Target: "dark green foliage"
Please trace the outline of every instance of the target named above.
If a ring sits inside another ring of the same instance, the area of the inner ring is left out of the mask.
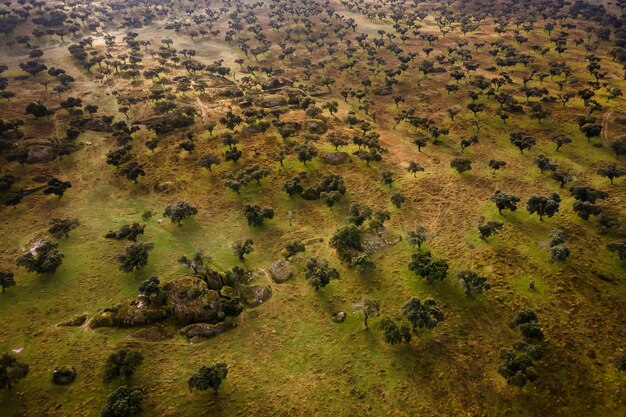
[[[11,389],[13,385],[17,383],[28,375],[29,371],[29,366],[16,358],[12,354],[6,353],[0,357],[0,389],[4,389],[6,388]]]
[[[243,310],[243,307],[240,302],[238,298],[231,298],[233,299],[226,298],[222,298],[220,302],[220,317],[236,317],[240,315]]]
[[[300,177],[294,177],[294,178],[287,180],[284,184],[283,189],[289,196],[300,195],[304,191],[303,186],[302,186]]]
[[[510,132],[510,142],[520,150],[521,154],[523,154],[523,150],[530,149],[535,145],[536,141],[533,137],[522,132],[518,131]]]
[[[253,252],[254,251],[253,246],[253,242],[250,238],[244,241],[245,242],[239,241],[235,242],[232,247],[234,253],[240,261],[244,261],[244,256]]]
[[[42,240],[35,245],[28,251],[23,254],[17,259],[16,264],[25,268],[30,272],[34,272],[41,274],[54,273],[59,266],[61,265],[64,255],[59,252],[59,245],[46,240]]]
[[[558,229],[554,229],[550,234],[551,239],[549,243],[550,249],[550,253],[549,257],[551,261],[555,262],[564,261],[568,258],[570,254],[570,250],[565,244],[565,238],[562,230]]]
[[[459,158],[454,158],[450,163],[450,167],[455,169],[461,174],[472,169],[471,165],[471,161],[469,159]]]
[[[299,240],[293,240],[295,241],[287,242],[284,246],[285,254],[285,258],[288,258],[300,252],[304,252],[306,248],[304,244]]]
[[[538,380],[538,375],[534,367],[534,359],[539,359],[541,354],[537,347],[523,343],[525,342],[517,342],[514,348],[503,348],[500,353],[500,357],[501,363],[498,368],[498,373],[504,377],[510,385],[522,387],[529,383]]]
[[[414,161],[410,161],[407,168],[408,172],[412,173],[414,176],[415,177],[417,172],[423,172],[424,170],[424,168],[418,163]]]
[[[100,417],[131,417],[140,414],[142,410],[142,404],[144,396],[140,388],[131,388],[124,386],[120,386],[107,397],[107,402],[101,412]]]
[[[559,211],[560,196],[556,193],[552,193],[547,196],[532,195],[527,202],[526,207],[528,212],[531,214],[537,213],[540,217],[540,220],[543,221],[543,216],[552,217],[555,213]]]
[[[147,265],[148,261],[149,251],[153,249],[154,245],[149,242],[133,242],[125,247],[124,251],[116,256],[116,260],[120,263],[119,269],[124,272],[128,273],[142,269]]]
[[[377,300],[366,299],[363,301],[364,323],[365,329],[368,329],[368,319],[371,317],[378,317],[380,313],[380,302]]]
[[[483,224],[479,224],[478,229],[479,229],[480,237],[481,239],[485,240],[491,236],[497,234],[504,225],[503,223],[493,220],[491,220]]]
[[[517,203],[521,200],[516,196],[510,195],[502,191],[498,190],[490,197],[490,201],[494,202],[501,215],[503,210],[507,209],[511,211],[517,211]]]
[[[74,229],[80,225],[78,219],[62,218],[54,218],[50,221],[48,232],[54,237],[58,239],[64,237],[69,237],[69,232]]]
[[[360,273],[366,273],[371,271],[375,268],[375,264],[371,258],[368,254],[362,253],[362,254],[352,257],[351,262],[352,266],[357,268]]]
[[[621,138],[612,142],[610,146],[611,150],[615,153],[616,157],[618,157],[626,154],[626,138]]]
[[[135,351],[133,350],[121,349],[108,356],[105,365],[103,378],[106,383],[110,382],[117,377],[130,378],[139,366],[143,363],[144,357],[141,352]]]
[[[370,220],[369,227],[373,230],[377,230],[383,227],[385,222],[391,218],[391,213],[390,215],[389,211],[383,210],[376,210],[371,221]]]
[[[601,207],[589,202],[583,201],[577,201],[573,203],[573,209],[577,214],[580,217],[585,220],[588,220],[590,216],[594,215],[595,216],[599,215],[602,211]]]
[[[301,144],[296,150],[297,157],[299,161],[306,165],[306,163],[312,160],[318,153],[317,149],[313,145],[309,144]]]
[[[390,171],[383,171],[382,174],[382,183],[390,187],[392,186],[394,180],[393,175],[394,174]]]
[[[252,205],[246,204],[243,208],[243,212],[249,226],[254,227],[261,227],[263,224],[265,219],[272,219],[274,216],[274,210],[271,208],[266,208],[262,209],[259,205]]]
[[[236,147],[238,146],[233,146],[232,149],[229,149],[225,151],[224,156],[224,160],[227,161],[233,161],[235,164],[242,156],[242,151],[241,151]]]
[[[371,208],[368,206],[363,204],[353,203],[350,207],[349,212],[349,216],[347,220],[348,222],[353,224],[357,226],[361,226],[367,219],[371,218],[372,212]]]
[[[306,270],[305,277],[311,286],[314,287],[316,291],[329,284],[331,279],[335,279],[339,278],[339,272],[334,268],[329,266],[328,261],[324,259],[309,258],[306,265]]]
[[[161,305],[164,304],[164,293],[161,292],[160,284],[160,280],[155,276],[151,276],[146,280],[142,282],[138,288],[139,293],[144,296],[147,301],[152,304],[157,304]]]
[[[540,342],[545,338],[542,330],[539,326],[537,314],[533,309],[524,309],[518,311],[512,324],[518,327],[527,342]]]
[[[122,239],[127,239],[131,241],[135,241],[138,236],[144,234],[145,225],[141,225],[138,223],[134,223],[130,225],[123,225],[120,229],[116,230],[110,230],[105,236],[104,238],[121,240]]]
[[[126,164],[120,169],[119,173],[124,176],[129,180],[138,183],[138,176],[145,176],[145,171],[142,166],[136,161],[131,161]]]
[[[402,193],[397,191],[394,191],[391,196],[390,200],[394,206],[395,206],[399,209],[406,200],[406,199]]]
[[[463,270],[457,272],[457,276],[461,283],[461,287],[465,289],[465,294],[469,296],[475,294],[482,294],[482,292],[490,289],[491,285],[488,283],[486,278],[479,275],[475,272],[470,270]]]
[[[597,169],[597,174],[604,177],[608,178],[612,185],[615,178],[618,178],[622,176],[626,175],[626,168],[618,166],[614,163],[606,165],[603,167]]]
[[[357,252],[362,250],[361,232],[359,228],[353,224],[349,224],[338,229],[334,234],[330,241],[330,246],[337,250],[338,255],[343,259],[349,260],[353,256],[355,251]]]
[[[186,218],[197,214],[198,212],[197,208],[185,201],[182,200],[165,206],[163,216],[171,219],[172,223],[176,223],[180,226],[182,221]]]
[[[622,372],[626,372],[626,354],[622,354],[617,356],[614,362],[614,364],[617,370]]]
[[[570,188],[570,195],[579,201],[584,202],[594,203],[600,199],[604,199],[608,198],[608,193],[600,190],[597,190],[591,187],[583,186],[575,186]]]
[[[408,343],[411,339],[411,335],[409,326],[404,323],[397,324],[393,319],[387,318],[383,318],[380,323],[380,327],[383,331],[384,337],[386,342],[392,345],[398,344],[404,341]]]
[[[201,155],[198,159],[198,166],[204,168],[208,169],[210,172],[214,165],[218,165],[221,161],[221,159],[216,155],[209,153]]]
[[[626,241],[621,241],[623,242],[614,242],[607,245],[607,249],[611,252],[616,252],[618,255],[620,260],[625,261],[626,261]]]
[[[414,231],[408,231],[408,240],[410,245],[418,247],[418,250],[421,249],[421,245],[428,240],[429,236],[426,227],[420,226]]]
[[[408,268],[413,271],[418,275],[423,277],[430,283],[437,280],[441,281],[446,277],[449,266],[446,260],[433,260],[430,252],[419,252],[412,255]]]
[[[444,320],[444,315],[440,308],[436,306],[436,301],[430,298],[425,299],[422,303],[418,298],[413,297],[404,304],[402,310],[403,316],[411,323],[413,332],[416,333],[418,329],[433,329],[439,322]]]
[[[541,173],[543,173],[547,170],[548,171],[555,171],[557,167],[557,163],[552,160],[551,160],[544,155],[543,154],[539,154],[534,158],[533,163],[540,169]]]
[[[506,166],[506,162],[501,160],[493,160],[493,159],[489,161],[488,165],[494,172],[494,173],[498,170]]]
[[[54,194],[60,198],[63,196],[66,190],[72,187],[71,183],[68,181],[63,181],[56,178],[53,178],[48,181],[47,186],[43,190],[43,194],[46,195]]]
[[[197,373],[191,376],[188,380],[188,387],[191,392],[194,389],[205,391],[211,389],[214,395],[217,395],[219,388],[223,381],[227,377],[228,371],[228,366],[224,363],[218,363],[212,366],[202,366]]]
[[[15,286],[14,273],[10,271],[0,271],[0,285],[2,288],[2,293],[6,292],[5,291],[5,288],[9,288],[10,287]]]

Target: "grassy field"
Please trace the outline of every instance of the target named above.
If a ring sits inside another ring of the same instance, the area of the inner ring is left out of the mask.
[[[123,382],[102,383],[102,367],[108,355],[119,347],[132,347],[144,353],[145,362],[127,383],[145,388],[144,416],[355,416],[526,416],[530,415],[623,416],[626,409],[626,377],[611,364],[617,354],[625,353],[626,327],[626,268],[616,255],[607,253],[606,244],[624,238],[624,226],[602,235],[596,219],[584,221],[572,211],[573,197],[531,163],[535,155],[543,153],[576,175],[572,185],[589,185],[610,193],[602,205],[622,219],[626,214],[626,179],[611,184],[594,173],[601,164],[617,160],[598,138],[587,144],[574,119],[587,111],[577,96],[563,108],[559,102],[548,105],[552,113],[542,124],[523,115],[512,115],[505,125],[496,115],[493,100],[480,96],[487,110],[477,116],[480,131],[471,126],[474,115],[466,110],[468,85],[461,81],[462,92],[447,95],[443,88],[450,74],[432,74],[425,80],[415,67],[399,77],[394,92],[406,98],[400,108],[415,107],[417,115],[428,115],[451,132],[419,152],[412,141],[418,131],[405,121],[394,127],[397,109],[391,96],[373,97],[376,123],[360,109],[358,100],[339,96],[341,85],[357,88],[366,68],[342,73],[332,64],[324,72],[336,80],[331,93],[318,99],[339,101],[337,117],[321,116],[331,129],[351,132],[343,121],[350,110],[373,124],[386,151],[382,162],[367,165],[355,157],[343,165],[328,166],[317,158],[305,166],[290,154],[282,167],[271,156],[284,141],[272,126],[265,134],[245,135],[240,146],[245,156],[236,164],[224,162],[209,172],[196,167],[197,156],[209,150],[221,154],[227,149],[215,137],[226,129],[222,125],[210,136],[199,121],[194,125],[196,150],[191,154],[175,147],[185,130],[164,136],[154,154],[142,145],[155,134],[142,127],[132,141],[146,175],[135,184],[122,178],[105,162],[107,153],[117,146],[109,134],[84,131],[76,141],[85,145],[79,151],[45,164],[24,165],[2,161],[2,174],[10,173],[29,186],[35,176],[45,174],[71,181],[73,187],[61,198],[32,195],[16,208],[0,208],[0,269],[15,270],[17,284],[0,296],[0,353],[15,350],[30,367],[30,375],[9,391],[0,391],[0,416],[98,416],[108,394]],[[181,335],[156,343],[129,338],[136,329],[58,327],[58,323],[84,313],[92,315],[137,294],[137,286],[152,274],[166,282],[189,274],[176,260],[199,249],[212,257],[211,267],[223,272],[237,265],[256,272],[255,283],[271,285],[272,297],[260,307],[244,309],[237,328],[201,343],[191,344]],[[328,243],[336,229],[345,224],[351,202],[391,211],[387,231],[404,239],[372,255],[377,269],[364,275],[342,263]],[[119,96],[149,91],[152,81],[109,78],[103,82],[71,60],[66,48],[76,40],[43,39],[44,64],[63,67],[77,80],[71,93],[121,121]],[[517,309],[535,308],[545,333],[545,357],[538,362],[539,381],[522,389],[509,386],[497,371],[499,350],[520,338],[518,330],[508,327]],[[383,317],[399,317],[403,303],[413,297],[434,297],[446,316],[436,329],[419,333],[410,344],[387,345],[378,326],[380,318],[370,318],[370,330],[363,330],[362,299],[379,299]],[[65,260],[54,275],[37,276],[15,267],[15,260],[29,243],[44,234],[53,217],[78,217],[81,226],[59,242]],[[308,240],[305,256],[322,256],[340,270],[340,278],[317,292],[304,280],[304,257],[297,257],[295,278],[283,284],[274,284],[265,271],[280,255],[284,243],[294,239]],[[62,135],[71,117],[63,110],[39,121],[23,115],[24,105],[41,96],[54,103],[60,100],[34,79],[21,81],[16,99],[0,102],[2,118],[23,117],[25,137],[46,139]],[[145,209],[157,211],[140,240],[155,243],[148,266],[139,272],[123,274],[114,258],[128,242],[104,239],[106,231],[140,220]],[[235,71],[235,58],[246,58],[238,49],[219,40],[210,41],[164,30],[162,21],[137,30],[141,39],[173,38],[175,48],[195,48],[198,61],[207,64],[222,58]],[[343,175],[348,191],[332,211],[321,202],[291,198],[281,189],[285,180],[306,171],[305,184],[314,184],[328,172]],[[406,232],[422,225],[433,235],[424,247],[451,264],[447,280],[430,285],[406,268],[414,250],[406,240]],[[201,365],[226,362],[230,371],[217,396],[187,390],[187,380]],[[524,51],[537,57],[535,66],[545,71],[550,60],[564,60],[573,68],[572,92],[586,81],[585,49],[572,46],[560,57],[552,50],[544,57],[521,45]],[[234,103],[215,90],[177,95],[177,102],[204,106],[200,114],[217,121]],[[254,164],[271,167],[272,173],[259,184],[252,183],[237,194],[222,186],[226,174]],[[560,213],[541,222],[524,209],[529,195],[559,192],[562,198]],[[487,276],[493,288],[484,295],[467,297],[459,286],[455,272],[469,268]],[[375,37],[379,29],[393,31],[391,19],[372,19],[331,1],[337,11],[356,20],[359,32]],[[198,207],[198,215],[179,226],[161,218],[164,205],[183,198]],[[457,31],[435,43],[436,54],[463,38],[471,42],[496,40],[492,20],[485,20],[479,30],[463,36]],[[572,255],[564,264],[548,261],[548,236],[555,227],[564,230]],[[248,227],[240,210],[246,202],[276,209],[276,217],[257,229]],[[602,42],[598,51],[611,86],[626,89],[620,64],[607,58],[611,43]],[[608,102],[602,89],[597,98],[611,115],[609,141],[623,134],[614,118],[626,116],[623,98]],[[521,197],[520,210],[500,215],[489,198],[497,188]],[[21,73],[15,64],[26,57],[28,50],[9,50],[2,42],[0,61],[11,67],[3,76],[11,78]],[[509,132],[519,128],[537,137],[537,145],[522,155],[509,141]],[[54,386],[50,380],[53,368],[66,364],[74,366],[79,376],[71,386]],[[278,48],[259,57],[260,65],[285,66],[286,76],[303,80],[298,68],[278,59]],[[479,219],[504,221],[503,232],[485,241],[478,236]],[[519,65],[507,70],[514,83],[505,87],[522,103],[527,99],[518,91],[528,70]],[[253,238],[255,251],[241,264],[231,250],[232,241]],[[477,73],[492,77],[498,73],[484,69],[494,61],[485,47],[472,55],[483,64]],[[450,168],[450,159],[462,156],[472,160],[472,170],[462,175]],[[558,130],[575,140],[557,152],[548,136]],[[132,106],[131,121],[152,116],[152,102]],[[548,35],[538,26],[528,34],[530,44],[549,44]],[[480,142],[461,153],[459,139],[476,132]],[[399,210],[389,202],[392,191],[401,191],[408,201]],[[486,164],[491,159],[505,159],[507,167],[494,174]],[[281,120],[305,120],[304,111],[291,109]],[[395,180],[391,188],[380,181],[383,169],[393,171]],[[414,177],[405,168],[412,159],[426,168]],[[411,38],[404,48],[421,52],[425,42]],[[423,33],[438,32],[431,15],[423,23]],[[348,313],[345,323],[334,323],[330,316],[339,310]],[[334,151],[323,138],[315,144],[320,153]],[[154,186],[171,181],[172,192],[158,193]],[[548,77],[543,84],[554,96],[560,90]],[[453,122],[445,111],[454,105],[462,109]],[[311,58],[323,59],[326,51],[315,51]],[[340,150],[352,153],[358,148],[351,144]],[[529,281],[536,282],[537,291],[528,290]],[[103,49],[102,35],[93,44]],[[511,30],[501,37],[513,42]],[[570,36],[585,34],[577,27]]]

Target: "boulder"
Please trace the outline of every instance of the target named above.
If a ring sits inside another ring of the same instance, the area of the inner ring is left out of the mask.
[[[261,107],[266,108],[270,108],[279,107],[283,106],[287,104],[287,100],[281,95],[268,95],[263,98],[260,103]]]
[[[98,132],[111,132],[114,130],[113,129],[110,124],[107,123],[102,120],[98,119],[91,119],[86,122],[83,127],[86,130]]]
[[[371,91],[373,91],[374,95],[380,96],[384,96],[393,94],[393,90],[391,88],[383,87],[382,86],[380,87],[375,88]]]
[[[187,277],[168,282],[162,289],[167,295],[168,302],[175,320],[180,324],[203,323],[217,323],[220,309],[220,296],[216,291],[208,289],[206,282],[200,279],[192,277]]]
[[[162,182],[159,182],[154,185],[154,191],[160,193],[168,194],[175,190],[176,186],[174,182],[172,181],[166,181]]]
[[[222,297],[234,299],[235,298],[239,298],[239,294],[237,290],[234,288],[230,286],[225,286],[220,289],[220,294]]]
[[[274,282],[279,283],[283,283],[285,282],[293,277],[293,269],[292,265],[289,261],[282,259],[273,262],[270,266],[269,271]]]
[[[319,159],[324,163],[330,165],[339,165],[344,163],[349,160],[349,154],[345,152],[331,152],[329,153],[324,153],[320,155]]]
[[[47,163],[53,161],[57,155],[54,149],[50,146],[39,146],[34,148],[29,148],[28,158],[24,161],[28,164],[43,163]]]
[[[52,374],[52,380],[54,384],[59,385],[67,385],[75,381],[77,375],[75,369],[71,366],[66,365],[55,368]]]
[[[88,315],[89,314],[85,313],[84,314],[62,322],[58,324],[58,326],[75,327],[83,325],[87,320],[88,319]]]
[[[106,309],[103,311],[98,313],[93,317],[89,323],[89,327],[93,329],[101,327],[113,327],[113,319],[114,309]]]
[[[285,87],[290,87],[293,85],[293,81],[289,80],[290,79],[276,77],[267,82],[263,84],[262,85],[262,90],[267,91],[279,89]]]
[[[127,327],[140,326],[154,323],[166,319],[170,313],[168,308],[164,306],[155,307],[150,305],[143,300],[139,299],[131,299],[120,304],[115,308],[111,318],[114,326],[121,327]]]
[[[270,298],[272,294],[272,290],[269,286],[261,285],[243,285],[240,291],[244,304],[250,307],[255,307],[263,303]]]
[[[325,133],[328,129],[326,124],[324,121],[317,119],[307,119],[309,120],[304,120],[302,123],[303,127],[309,131],[311,133],[317,134],[321,134]]]
[[[333,321],[337,323],[341,323],[344,322],[347,316],[348,315],[344,312],[340,311],[333,314],[332,319]]]
[[[193,343],[202,341],[217,335],[233,328],[236,326],[235,322],[230,321],[228,322],[221,322],[216,324],[206,323],[197,323],[189,325],[181,329],[180,333],[189,339]]]

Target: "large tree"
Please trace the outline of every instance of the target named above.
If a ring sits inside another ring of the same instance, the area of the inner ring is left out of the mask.
[[[54,273],[61,264],[64,256],[59,250],[59,244],[46,240],[40,241],[23,254],[17,259],[16,264],[25,268],[30,272],[35,272],[38,274]]]
[[[197,389],[203,391],[210,389],[217,396],[219,388],[223,381],[227,377],[228,371],[228,366],[224,363],[218,363],[211,366],[202,366],[197,373],[192,375],[187,382],[189,390]]]
[[[444,320],[444,315],[440,308],[436,306],[436,301],[431,298],[427,298],[422,302],[417,298],[413,297],[405,303],[402,309],[403,316],[411,323],[413,332],[416,333],[418,329],[431,329],[437,326],[440,321]]]
[[[172,223],[177,223],[180,227],[182,222],[185,218],[187,218],[197,214],[198,212],[197,208],[193,206],[184,200],[181,200],[174,203],[165,206],[163,216],[171,219]]]
[[[142,269],[147,265],[148,261],[149,251],[153,249],[154,247],[153,243],[149,242],[133,242],[125,247],[124,251],[116,256],[117,261],[120,263],[119,269],[124,272],[128,273]]]

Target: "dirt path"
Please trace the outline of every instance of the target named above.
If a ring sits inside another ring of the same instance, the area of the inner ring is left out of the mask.
[[[609,133],[608,128],[608,123],[613,112],[613,111],[608,110],[603,116],[602,123],[601,140],[604,147],[608,149],[610,148],[610,143],[608,137]]]
[[[207,108],[206,104],[202,101],[200,97],[198,97],[197,100],[197,104],[201,112],[203,122],[206,122],[208,117],[207,112]]]

